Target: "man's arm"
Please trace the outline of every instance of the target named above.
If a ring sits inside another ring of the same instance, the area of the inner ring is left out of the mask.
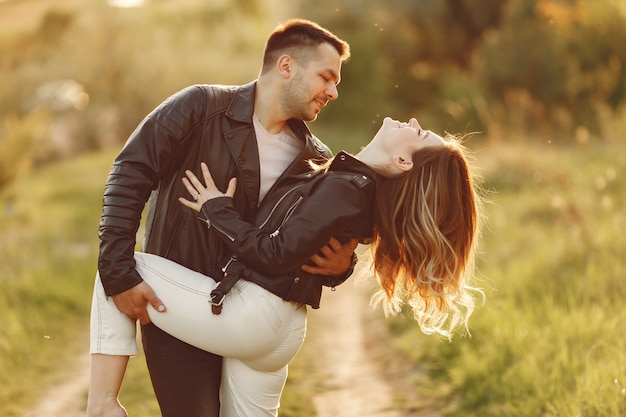
[[[135,238],[140,222],[142,212],[151,193],[159,184],[160,179],[174,172],[184,155],[184,148],[179,144],[201,115],[202,104],[204,100],[203,90],[191,87],[175,94],[162,103],[145,118],[133,133],[114,162],[105,186],[102,212],[99,229],[100,245],[98,267],[105,292],[108,296],[112,296],[119,309],[130,317],[139,318],[143,322],[147,321],[146,301],[157,308],[161,303],[135,269],[134,253],[136,242]],[[172,118],[171,114],[184,114],[184,117]]]

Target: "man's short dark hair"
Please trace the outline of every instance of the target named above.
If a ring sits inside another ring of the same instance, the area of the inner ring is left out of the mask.
[[[274,65],[278,57],[286,53],[294,54],[299,50],[316,48],[323,43],[327,43],[333,46],[337,51],[343,63],[350,57],[350,51],[349,44],[338,37],[328,30],[311,21],[303,19],[290,19],[278,25],[270,35],[266,43],[263,59],[263,69],[264,71]]]

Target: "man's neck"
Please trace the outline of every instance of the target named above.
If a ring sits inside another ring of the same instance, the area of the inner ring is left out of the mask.
[[[254,106],[254,112],[265,129],[271,134],[277,134],[283,130],[287,121],[279,108],[277,108],[277,103],[280,103],[280,99],[277,93],[278,89],[273,85],[272,85],[270,80],[259,78],[257,85]]]
[[[278,119],[272,115],[272,111],[268,112],[261,108],[255,105],[255,113],[260,122],[268,133],[273,134],[277,134],[284,130],[286,124],[286,120],[282,119]]]

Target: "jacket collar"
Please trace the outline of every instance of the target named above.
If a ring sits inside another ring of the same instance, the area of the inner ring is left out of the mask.
[[[378,182],[380,175],[378,174],[367,165],[345,151],[340,151],[334,158],[328,170],[331,171],[337,171],[352,172],[365,175]]]
[[[239,87],[236,92],[235,96],[226,110],[226,115],[232,119],[241,122],[246,122],[252,124],[252,117],[254,110],[254,103],[256,87],[256,80],[253,81]]]

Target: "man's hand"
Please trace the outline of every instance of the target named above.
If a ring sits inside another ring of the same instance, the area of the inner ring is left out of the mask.
[[[112,297],[118,309],[132,319],[139,319],[141,324],[147,324],[151,322],[146,308],[149,303],[157,312],[165,312],[165,306],[162,302],[156,295],[150,286],[144,281],[126,291],[113,296]]]
[[[303,264],[300,268],[306,272],[312,274],[332,276],[338,276],[342,275],[348,270],[351,265],[352,259],[352,255],[358,244],[358,240],[354,239],[348,240],[342,245],[338,240],[333,237],[329,241],[320,251],[309,259],[314,265]]]

